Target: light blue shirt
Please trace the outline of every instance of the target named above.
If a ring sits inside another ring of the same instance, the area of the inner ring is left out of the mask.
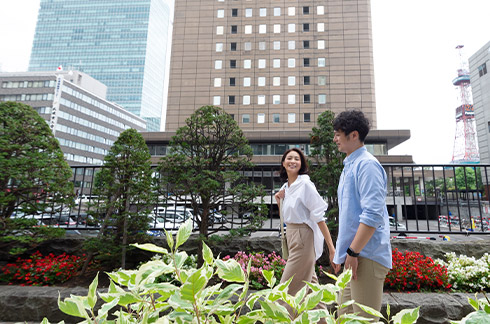
[[[391,250],[389,220],[386,204],[387,176],[379,161],[362,146],[347,157],[343,162],[344,168],[341,175],[338,189],[339,211],[339,230],[334,261],[337,265],[345,262],[347,250],[355,236],[360,223],[376,228],[372,237],[360,253],[360,256],[373,260],[390,269],[392,268],[392,254]]]

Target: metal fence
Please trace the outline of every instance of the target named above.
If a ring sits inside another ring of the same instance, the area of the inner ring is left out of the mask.
[[[490,215],[488,193],[489,180],[488,165],[469,164],[453,165],[445,165],[383,164],[388,180],[386,204],[390,219],[390,229],[395,235],[420,234],[440,235],[453,234],[489,234],[489,219]],[[74,166],[72,181],[74,185],[76,197],[74,207],[57,206],[49,214],[33,215],[46,225],[63,227],[70,230],[97,231],[100,227],[100,221],[92,216],[101,212],[101,197],[94,196],[94,178],[101,166]],[[170,194],[160,195],[150,214],[150,222],[151,233],[158,235],[163,229],[176,230],[184,219],[195,218],[189,201],[179,201]],[[278,165],[262,165],[242,172],[248,181],[263,185],[266,191],[265,202],[269,208],[269,212],[259,231],[279,231],[279,224],[277,206],[273,195],[283,184],[279,177]],[[242,228],[250,223],[250,214],[237,212],[224,204],[215,209],[210,218],[210,231],[225,231]]]

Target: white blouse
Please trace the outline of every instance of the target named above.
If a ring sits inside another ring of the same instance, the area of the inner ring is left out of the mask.
[[[317,223],[324,220],[324,215],[328,205],[319,194],[315,186],[308,175],[299,175],[292,185],[288,187],[288,183],[284,184],[281,189],[285,189],[285,197],[283,201],[282,212],[285,223],[291,223],[298,224],[305,223],[313,230],[314,236],[314,243],[316,259],[320,258],[323,252],[323,247],[324,237]]]

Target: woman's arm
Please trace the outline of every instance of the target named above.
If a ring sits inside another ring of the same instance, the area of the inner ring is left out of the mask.
[[[335,253],[335,247],[330,233],[328,227],[324,221],[321,221],[317,223],[323,235],[328,247],[329,253],[329,259],[333,269],[336,274],[340,269],[340,265],[334,264],[333,260]]]

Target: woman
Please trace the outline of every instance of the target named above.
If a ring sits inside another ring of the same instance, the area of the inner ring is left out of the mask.
[[[315,264],[322,254],[323,250],[323,241],[327,242],[330,262],[335,272],[339,270],[340,266],[333,263],[335,248],[329,231],[323,217],[328,206],[319,194],[308,175],[308,169],[305,157],[299,149],[294,148],[285,152],[281,159],[280,175],[282,179],[287,181],[275,196],[279,206],[280,199],[284,197],[283,204],[280,208],[287,227],[286,237],[289,251],[289,256],[280,283],[287,281],[294,276],[289,287],[288,293],[293,296],[305,285],[304,281],[317,283],[318,281],[314,270]],[[323,309],[325,304],[319,304]]]

